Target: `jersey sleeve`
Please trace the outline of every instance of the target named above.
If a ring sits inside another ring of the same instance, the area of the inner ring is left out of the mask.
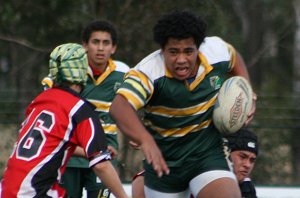
[[[117,93],[125,97],[133,107],[137,110],[143,107],[150,99],[153,93],[153,84],[151,80],[143,73],[140,71],[133,69],[132,69],[125,75],[125,79],[121,88],[118,89]]]
[[[220,62],[228,62],[228,64],[226,64],[226,68],[221,69],[225,72],[227,72],[231,71],[235,64],[236,56],[236,49],[230,44],[225,41],[219,37],[215,36],[211,37],[206,37],[204,42],[200,45],[199,51],[204,54],[204,55],[207,59],[209,64],[213,65]]]
[[[78,116],[77,118],[79,122],[78,123],[76,131],[76,135],[79,146],[80,146],[84,149],[86,154],[89,161],[89,166],[91,167],[98,163],[102,161],[109,160],[111,159],[111,156],[107,149],[107,143],[103,129],[99,120],[95,112],[86,105],[82,110],[78,112]]]
[[[227,43],[226,42],[228,50],[230,57],[229,70],[232,70],[233,66],[234,67],[236,60],[236,50],[231,44]]]

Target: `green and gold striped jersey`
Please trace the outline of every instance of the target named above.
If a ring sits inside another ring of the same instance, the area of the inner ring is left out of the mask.
[[[86,85],[81,95],[91,103],[96,106],[95,112],[96,111],[100,120],[106,136],[108,143],[108,145],[112,146],[116,149],[118,149],[118,142],[117,135],[118,129],[114,121],[109,114],[109,109],[113,99],[114,99],[117,90],[121,85],[123,81],[124,74],[130,69],[125,63],[115,60],[109,59],[108,63],[109,63],[105,71],[95,80],[92,69],[89,66],[88,71],[88,80]],[[77,157],[72,157],[68,164],[68,167],[83,167],[88,168],[87,160]]]
[[[192,161],[205,153],[214,145],[218,146],[222,145],[222,141],[220,133],[214,127],[212,121],[212,114],[218,91],[233,67],[236,53],[235,49],[230,45],[218,37],[207,37],[199,49],[198,57],[201,63],[198,72],[194,81],[190,84],[186,81],[181,81],[172,77],[171,73],[167,70],[161,50],[156,51],[145,58],[136,66],[127,73],[122,87],[118,90],[118,94],[123,95],[133,107],[137,110],[144,108],[145,114],[143,120],[145,126],[155,139],[163,154],[169,166],[180,166],[187,161]]]
[[[116,135],[118,130],[114,120],[110,117],[109,113],[109,109],[118,89],[121,85],[123,81],[124,74],[129,70],[129,67],[125,64],[119,61],[114,61],[111,59],[109,59],[109,64],[106,69],[104,73],[103,73],[96,79],[94,79],[92,71],[90,66],[88,72],[88,79],[87,84],[81,95],[94,105],[96,106],[96,112],[97,112],[103,128],[106,135],[108,139],[108,145],[110,145],[117,149],[118,149],[117,139]]]

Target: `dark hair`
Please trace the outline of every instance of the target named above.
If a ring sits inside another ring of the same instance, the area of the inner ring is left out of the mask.
[[[108,32],[111,36],[112,40],[112,44],[115,45],[116,45],[118,41],[118,37],[116,28],[110,23],[106,21],[101,21],[97,20],[99,21],[93,21],[91,22],[83,29],[82,34],[82,41],[87,44],[90,38],[92,33],[96,31],[101,31]]]
[[[257,155],[258,155],[259,148],[258,145],[258,141],[257,137],[254,133],[249,130],[245,128],[243,128],[238,131],[225,137],[227,140],[228,146],[231,151],[242,150],[250,151],[251,152]]]
[[[174,38],[179,40],[189,38],[193,38],[198,49],[200,45],[203,41],[206,35],[206,29],[207,25],[201,17],[197,16],[190,12],[186,11],[175,11],[164,15],[157,23],[153,28],[154,40],[163,48],[164,48],[169,38]]]

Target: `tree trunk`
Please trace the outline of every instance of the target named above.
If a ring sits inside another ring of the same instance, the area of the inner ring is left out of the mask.
[[[262,12],[263,14],[262,7],[262,2],[259,0],[246,1],[236,0],[232,0],[231,2],[235,13],[241,24],[243,37],[244,46],[247,53],[243,55],[250,74],[251,80],[253,84],[257,86],[261,84],[262,80],[262,68],[258,62],[262,55],[261,49],[261,45],[263,42],[263,30],[264,26]]]
[[[293,67],[293,93],[295,94],[299,94],[300,92],[300,55],[299,57],[300,51],[300,0],[294,0],[294,6],[296,17],[296,22],[295,27],[296,25],[295,32],[294,45],[293,62],[294,60]],[[300,147],[299,143],[300,135],[299,131],[296,128],[292,136],[292,144],[291,146],[293,155],[292,159],[294,160],[293,162],[294,178],[296,183],[300,183]],[[296,98],[294,102],[296,108],[298,106],[299,102]],[[298,116],[300,115],[296,115],[294,116]]]

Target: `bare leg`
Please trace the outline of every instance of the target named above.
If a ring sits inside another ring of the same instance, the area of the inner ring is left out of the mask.
[[[213,181],[206,185],[198,194],[197,198],[241,198],[241,195],[237,182],[230,178],[228,178],[224,177],[226,178],[221,178]]]
[[[133,180],[132,185],[132,198],[145,198],[144,187],[144,176],[139,176]]]

